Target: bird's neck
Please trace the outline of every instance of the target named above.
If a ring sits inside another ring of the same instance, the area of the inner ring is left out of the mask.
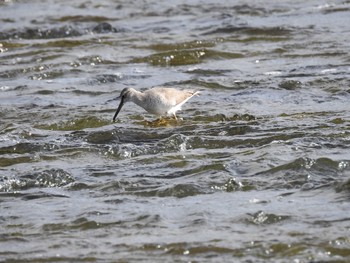
[[[141,106],[142,107],[144,99],[144,94],[142,92],[135,90],[134,90],[130,97],[130,100],[139,106]]]

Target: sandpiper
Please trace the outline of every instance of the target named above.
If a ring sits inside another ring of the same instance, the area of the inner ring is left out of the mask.
[[[143,92],[138,91],[132,88],[124,88],[121,93],[119,97],[120,101],[121,100],[113,119],[114,122],[123,105],[128,101],[131,101],[143,108],[148,112],[160,116],[173,115],[177,121],[176,111],[180,110],[182,105],[195,95],[199,93],[198,91],[178,90],[173,88],[157,87],[154,88],[150,89]]]

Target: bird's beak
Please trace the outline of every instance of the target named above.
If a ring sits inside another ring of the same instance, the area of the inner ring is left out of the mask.
[[[120,99],[121,100],[116,112],[113,118],[113,122],[115,122],[115,120],[118,114],[123,106],[125,102],[124,101],[124,96],[121,96],[119,97]]]

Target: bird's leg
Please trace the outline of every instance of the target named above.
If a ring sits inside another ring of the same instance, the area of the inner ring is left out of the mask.
[[[174,112],[173,115],[176,121],[178,120],[176,114]]]

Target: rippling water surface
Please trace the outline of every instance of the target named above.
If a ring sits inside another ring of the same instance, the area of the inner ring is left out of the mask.
[[[327,262],[350,262],[350,54],[349,34],[350,1],[319,1],[161,1],[145,0],[121,1],[53,0],[13,1],[0,1],[0,258],[2,262]],[[112,118],[118,104],[116,98],[124,87],[144,89],[159,85],[200,91],[200,96],[192,98],[178,115],[181,120],[159,125],[152,122],[155,118],[134,104],[126,104],[114,124]]]

